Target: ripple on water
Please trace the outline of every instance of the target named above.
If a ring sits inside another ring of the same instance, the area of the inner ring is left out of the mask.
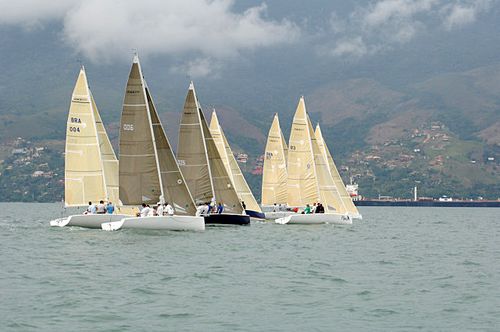
[[[3,204],[0,208],[0,319],[8,331],[61,331],[80,330],[133,331],[138,330],[213,331],[354,330],[438,330],[497,330],[500,323],[496,286],[500,281],[498,238],[500,234],[500,209],[363,208],[364,219],[349,226],[290,227],[265,223],[253,224],[249,227],[211,228],[202,233],[144,232],[125,231],[112,233],[75,228],[50,228],[46,223],[60,214],[59,205],[29,205],[23,215],[11,213],[26,205]]]

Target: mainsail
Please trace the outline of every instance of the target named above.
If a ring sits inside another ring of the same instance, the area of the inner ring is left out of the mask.
[[[107,200],[119,204],[117,185],[117,176],[118,162],[104,127],[96,105],[89,88],[84,68],[82,67],[73,91],[68,118],[65,151],[65,206],[86,206],[89,201],[96,202],[102,200]]]
[[[315,159],[313,148],[315,141],[314,134],[310,125],[305,106],[304,98],[301,96],[293,120],[290,137],[287,163],[288,167],[287,197],[287,202],[289,206],[303,206],[307,204],[312,204],[319,201],[320,195],[319,196],[318,180],[316,172]]]
[[[220,156],[240,200],[245,202],[246,208],[253,211],[262,212],[246,181],[236,160],[218,120],[217,113],[213,110],[210,126],[210,131]]]
[[[288,148],[287,148],[280,126],[278,116],[279,115],[275,114],[268,136],[265,152],[265,155],[263,169],[262,192],[262,205],[287,204],[287,165],[286,161]]]
[[[178,150],[177,152],[178,162],[187,182],[189,188],[196,202],[205,202],[210,201],[215,197],[217,201],[224,204],[226,212],[237,213],[242,213],[243,209],[240,202],[237,194],[226,169],[210,132],[209,128],[197,99],[193,83],[191,82],[186,99],[180,125]]]
[[[347,213],[354,217],[358,216],[359,218],[360,214],[347,191],[343,181],[341,177],[335,164],[331,154],[324,140],[319,124],[317,124],[315,132],[315,136],[318,143],[319,148],[327,162],[328,169],[336,186],[336,190],[338,191],[343,208],[347,211]]]
[[[144,80],[138,57],[135,56],[129,76],[123,107],[120,131],[120,196],[124,204],[133,205],[144,203],[155,203],[163,199],[173,204],[177,214],[185,214],[194,215],[196,211],[194,204],[160,121],[149,90]]]

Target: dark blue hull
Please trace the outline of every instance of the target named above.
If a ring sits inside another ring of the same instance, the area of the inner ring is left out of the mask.
[[[383,206],[406,207],[500,207],[500,201],[407,201],[399,200],[401,201],[379,200],[362,200],[358,201],[354,201],[355,206]]]
[[[261,219],[265,219],[265,214],[262,212],[255,211],[251,210],[245,210],[246,214],[252,218]]]
[[[203,217],[205,218],[205,224],[208,225],[249,225],[250,223],[250,216],[246,215],[230,214],[212,214],[208,216]]]

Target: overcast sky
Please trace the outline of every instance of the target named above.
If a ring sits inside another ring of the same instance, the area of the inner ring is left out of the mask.
[[[349,6],[341,5],[342,1],[324,1],[326,12],[321,11],[321,1],[312,1],[313,5],[307,6],[308,1],[290,2],[301,8],[301,12],[287,12],[283,15],[271,15],[273,2],[247,0],[236,4],[234,0],[84,0],[0,0],[0,25],[13,26],[29,30],[42,29],[46,24],[57,22],[61,28],[60,39],[91,62],[104,62],[119,59],[129,60],[131,49],[137,49],[142,56],[155,55],[182,55],[183,60],[170,69],[196,77],[212,74],[224,65],[225,60],[244,57],[245,53],[287,45],[308,45],[317,56],[337,58],[361,59],[402,47],[423,33],[435,30],[451,34],[473,24],[499,4],[499,0],[389,0],[353,1]],[[308,8],[317,10],[319,6],[323,19],[319,20]]]

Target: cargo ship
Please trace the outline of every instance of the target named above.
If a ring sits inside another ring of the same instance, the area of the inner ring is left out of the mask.
[[[377,199],[365,198],[358,194],[358,184],[345,186],[351,196],[356,206],[383,206],[406,207],[500,207],[500,200],[470,199],[455,199],[451,197],[443,196],[437,199],[428,197],[418,197],[416,186],[413,191],[414,195],[413,199],[407,199],[395,198],[387,196],[381,196]]]
[[[429,200],[422,200],[388,199],[363,199],[354,201],[355,206],[384,206],[407,207],[500,207],[500,200],[441,200],[437,199]]]

